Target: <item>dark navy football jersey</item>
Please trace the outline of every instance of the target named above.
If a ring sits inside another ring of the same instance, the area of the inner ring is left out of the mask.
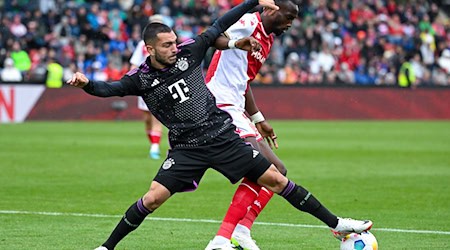
[[[202,72],[201,64],[208,48],[213,45],[218,36],[241,17],[247,11],[254,7],[258,2],[254,0],[248,0],[238,7],[228,12],[206,31],[200,35],[179,45],[179,50],[176,63],[165,69],[159,70],[151,67],[150,58],[138,68],[129,72],[118,82],[109,83],[92,81],[84,88],[86,92],[98,96],[116,96],[135,95],[142,96],[152,114],[169,129],[169,140],[172,147],[181,147],[186,148],[204,145],[219,135],[235,129],[229,114],[217,108],[214,97],[206,86]]]
[[[176,63],[172,67],[162,70],[156,70],[150,66],[150,58],[136,70],[130,72],[120,80],[126,86],[138,89],[138,93],[142,96],[152,114],[166,126],[169,128],[169,140],[173,147],[194,147],[204,144],[211,139],[221,134],[225,131],[232,128],[232,121],[229,115],[216,107],[215,98],[207,88],[203,77],[201,65],[205,53],[210,43],[201,35],[194,40],[190,40],[180,45]]]

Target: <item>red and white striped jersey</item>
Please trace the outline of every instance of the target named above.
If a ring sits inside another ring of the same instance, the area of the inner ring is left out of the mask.
[[[238,49],[230,49],[221,51],[217,50],[213,57],[206,76],[206,81],[208,87],[215,97],[217,104],[230,104],[245,109],[245,94],[248,88],[248,84],[255,78],[262,65],[268,57],[273,43],[274,37],[266,33],[262,24],[260,14],[256,12],[246,14],[237,22],[230,27],[225,33],[231,39],[238,39],[251,36],[258,40],[261,45],[261,50],[253,52],[249,52]]]

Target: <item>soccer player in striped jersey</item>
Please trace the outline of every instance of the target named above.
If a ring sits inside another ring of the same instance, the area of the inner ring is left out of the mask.
[[[278,147],[276,135],[270,125],[259,110],[254,100],[250,84],[255,78],[262,65],[268,57],[274,40],[275,35],[280,35],[290,28],[292,22],[298,15],[298,6],[296,1],[290,0],[276,0],[276,4],[281,8],[275,12],[266,9],[262,12],[247,13],[224,33],[225,37],[216,40],[216,47],[220,48],[228,46],[233,48],[236,41],[244,37],[253,37],[260,45],[260,49],[255,51],[246,51],[237,49],[225,50],[217,50],[214,54],[206,76],[207,86],[216,99],[217,106],[231,115],[233,119],[233,123],[237,128],[237,133],[247,142],[251,143],[253,147],[262,153],[268,160],[274,164],[281,173],[285,175],[287,171],[283,163],[270,148]],[[245,177],[236,191],[229,208],[215,237],[210,243],[214,246],[216,238],[232,238],[242,247],[253,250],[258,250],[259,248],[251,237],[250,230],[256,218],[273,196],[273,192],[263,187],[260,187]],[[246,112],[250,115],[250,119],[246,116]]]
[[[238,134],[247,142],[259,151],[285,175],[287,171],[283,163],[270,148],[278,148],[277,137],[272,128],[257,107],[251,89],[250,84],[255,78],[262,65],[268,57],[274,40],[274,36],[279,36],[289,29],[298,14],[298,2],[294,0],[276,0],[275,3],[281,8],[275,12],[265,9],[262,13],[256,12],[246,14],[226,31],[223,37],[216,40],[216,48],[223,48],[228,47],[233,48],[236,41],[245,37],[251,37],[259,43],[261,48],[257,50],[216,50],[206,76],[207,85],[209,89],[216,98],[217,106],[231,115]],[[250,233],[253,223],[272,197],[273,192],[256,184],[245,177],[235,192],[229,208],[215,237],[206,249],[211,249],[220,242],[231,237],[235,244],[250,250],[260,250]],[[333,232],[337,238],[341,236]]]

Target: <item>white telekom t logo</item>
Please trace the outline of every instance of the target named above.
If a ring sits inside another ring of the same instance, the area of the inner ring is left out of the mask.
[[[172,95],[173,98],[176,99],[180,98],[179,104],[189,99],[189,97],[185,95],[189,90],[184,79],[182,79],[167,87]]]

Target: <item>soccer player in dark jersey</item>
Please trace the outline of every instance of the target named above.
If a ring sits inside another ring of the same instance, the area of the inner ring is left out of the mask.
[[[339,218],[330,212],[306,189],[289,180],[278,171],[276,167],[267,160],[256,150],[242,140],[236,133],[230,115],[217,107],[213,96],[206,86],[201,69],[201,62],[207,50],[223,32],[239,19],[245,13],[258,5],[258,0],[246,0],[225,14],[203,33],[179,45],[176,44],[177,36],[167,25],[156,23],[149,24],[144,28],[143,37],[150,55],[144,64],[128,73],[119,81],[109,83],[89,80],[82,73],[76,72],[67,84],[81,88],[89,94],[102,97],[131,95],[142,96],[150,110],[169,130],[170,149],[166,159],[151,183],[149,191],[140,199],[129,207],[109,237],[97,250],[113,249],[121,240],[140,225],[147,215],[153,212],[175,193],[196,189],[206,170],[212,168],[221,173],[234,184],[245,177],[283,197],[297,209],[311,214],[339,233],[346,234],[353,232],[362,232],[371,228],[373,222]],[[259,4],[267,8],[278,9],[273,0],[259,0]],[[233,249],[228,238],[224,242],[212,249]]]

